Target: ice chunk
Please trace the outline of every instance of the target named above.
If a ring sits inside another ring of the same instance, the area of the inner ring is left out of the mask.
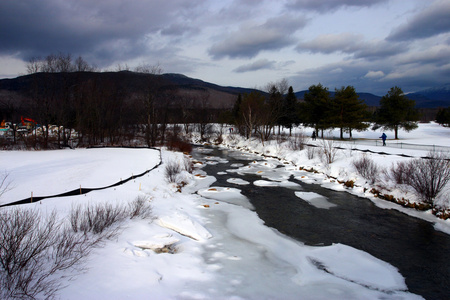
[[[312,205],[318,208],[328,209],[337,205],[334,204],[329,202],[326,197],[323,196],[316,193],[310,192],[295,192],[295,195],[300,198],[306,201]]]
[[[145,240],[132,242],[133,245],[139,248],[144,249],[149,249],[154,250],[164,248],[174,244],[178,242],[179,240],[180,239],[174,237],[170,234],[164,233],[166,234],[159,234],[155,235],[151,238]]]
[[[239,178],[229,178],[227,181],[227,182],[239,185],[246,185],[251,184],[247,181]]]
[[[311,253],[308,254],[311,262],[321,269],[334,276],[375,290],[388,291],[398,291],[407,290],[405,280],[395,267],[383,261],[378,259],[367,253],[357,249],[341,244],[336,244],[331,246],[316,248],[312,248]]]
[[[248,198],[241,194],[240,190],[235,188],[219,187],[214,186],[206,189],[199,189],[198,194],[204,197],[221,201],[241,206],[249,209],[254,210],[254,206],[250,202]]]
[[[194,239],[199,241],[208,239],[212,237],[211,233],[200,224],[189,216],[180,212],[176,212],[171,215],[162,216],[158,218],[157,222],[160,226],[171,229],[183,235]]]

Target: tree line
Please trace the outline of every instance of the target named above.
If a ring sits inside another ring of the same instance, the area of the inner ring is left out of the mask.
[[[215,110],[210,108],[208,91],[204,90],[193,93],[179,93],[177,87],[163,80],[161,67],[142,64],[134,71],[148,75],[133,79],[139,83],[126,81],[127,72],[116,72],[114,76],[123,76],[119,80],[106,73],[97,73],[105,76],[87,76],[98,69],[80,57],[74,60],[71,55],[53,54],[43,58],[32,58],[27,65],[28,74],[33,75],[24,107],[19,108],[3,104],[3,115],[15,116],[17,122],[18,114],[25,114],[41,125],[40,134],[32,137],[22,138],[36,147],[48,148],[50,143],[65,147],[75,131],[77,135],[77,145],[118,144],[127,144],[141,137],[146,145],[151,146],[164,143],[179,134],[167,130],[169,124],[178,124],[177,130],[183,130],[186,135],[196,126],[203,139],[209,132],[211,122],[234,124],[237,131],[247,137],[257,135],[263,143],[283,127],[288,128],[291,134],[293,128],[301,124],[313,128],[316,135],[323,137],[324,131],[336,128],[340,129],[340,139],[346,134],[351,138],[353,132],[366,130],[373,124],[373,129],[382,128],[395,131],[395,138],[398,138],[398,129],[412,130],[417,127],[419,116],[413,100],[408,99],[399,87],[394,87],[380,100],[380,107],[372,112],[360,98],[352,85],[336,89],[333,98],[328,89],[321,84],[311,85],[301,100],[297,99],[292,88],[285,79],[269,83],[264,87],[265,93],[256,91],[238,96],[233,108],[229,110]],[[57,124],[56,141],[49,124]],[[134,89],[134,84],[144,88]]]
[[[340,129],[340,138],[343,139],[346,132],[351,139],[353,131],[365,131],[373,124],[372,129],[382,128],[388,130],[394,130],[396,140],[398,137],[398,130],[402,128],[408,131],[415,129],[420,116],[415,106],[415,102],[407,98],[399,87],[393,87],[380,101],[380,106],[372,113],[364,102],[360,99],[353,86],[342,87],[336,90],[332,98],[327,88],[320,84],[310,86],[304,97],[303,101],[297,101],[292,86],[288,88],[286,95],[284,92],[285,82],[269,84],[267,98],[261,93],[255,92],[238,97],[230,115],[230,119],[240,133],[248,137],[253,134],[259,136],[263,143],[277,127],[284,127],[289,129],[291,133],[293,127],[300,124],[313,128],[315,135],[323,137],[324,131],[336,128]]]
[[[205,135],[209,129],[208,124],[218,120],[220,110],[210,108],[208,90],[202,90],[191,93],[180,93],[177,87],[167,81],[161,76],[162,70],[158,65],[153,66],[142,64],[135,69],[139,74],[128,71],[99,73],[81,57],[75,60],[69,55],[57,54],[42,58],[32,58],[27,67],[29,75],[27,92],[22,102],[0,95],[0,112],[3,119],[19,124],[23,115],[34,121],[38,128],[33,135],[20,133],[15,125],[12,129],[14,142],[25,142],[27,147],[36,148],[62,147],[67,146],[69,140],[76,140],[76,145],[85,146],[103,144],[119,144],[142,143],[151,146],[165,143],[176,134],[167,130],[169,124],[177,123],[186,132],[192,130],[194,123]]]

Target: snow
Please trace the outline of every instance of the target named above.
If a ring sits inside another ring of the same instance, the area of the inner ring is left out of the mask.
[[[327,198],[323,196],[316,193],[310,192],[295,192],[295,195],[300,198],[306,201],[312,205],[318,208],[328,209],[332,207],[336,206],[336,204],[330,203],[327,199]]]
[[[230,181],[236,188],[214,186],[215,178],[198,169],[192,174],[183,171],[181,176],[187,184],[180,192],[177,185],[165,182],[164,164],[170,160],[181,161],[184,154],[170,152],[162,149],[163,164],[142,177],[135,178],[122,185],[77,196],[51,198],[17,207],[21,209],[34,208],[46,213],[55,210],[61,219],[65,219],[73,205],[104,202],[126,204],[143,195],[152,204],[153,218],[128,220],[116,238],[108,241],[90,255],[85,272],[66,282],[66,287],[58,292],[59,299],[303,299],[423,299],[408,292],[404,279],[397,269],[363,251],[341,244],[322,247],[307,246],[265,225],[238,187],[248,183],[235,179]],[[158,150],[142,149],[112,149],[107,148],[45,151],[1,151],[1,166],[13,188],[0,197],[1,204],[29,197],[31,190],[36,195],[51,195],[82,187],[106,186],[151,169],[161,161]],[[230,150],[230,154],[245,158],[249,163],[245,165],[235,165],[227,173],[256,174],[264,178],[248,184],[262,187],[273,186],[293,188],[300,200],[325,209],[332,209],[332,204],[319,194],[302,192],[289,178],[318,183],[328,188],[339,189],[369,198],[381,207],[403,210],[434,223],[437,229],[450,233],[450,221],[439,220],[428,212],[418,212],[375,198],[362,189],[369,184],[357,175],[349,163],[361,153],[353,150],[342,150],[334,164],[326,165],[316,158],[308,160],[305,153],[268,143],[263,147],[255,141],[238,141],[233,144],[225,139],[228,146],[245,146],[248,154]],[[420,130],[400,134],[406,143],[450,145],[450,131],[435,124],[421,124]],[[385,155],[370,154],[379,165],[390,166],[393,162],[409,158]],[[353,179],[361,186],[348,190],[327,174],[340,179]],[[254,161],[257,156],[252,151],[280,157],[283,162],[273,159]],[[372,146],[369,149],[398,153],[398,149]],[[226,163],[225,159],[207,157],[208,163]],[[378,137],[380,133],[366,132],[354,136]],[[318,174],[299,170],[298,166],[316,169]],[[414,156],[422,156],[427,150],[410,150]],[[398,189],[393,192],[403,195],[405,191]],[[205,148],[199,148],[208,155],[211,151]],[[169,248],[169,252],[158,252],[163,248]],[[448,203],[444,196],[441,203]]]

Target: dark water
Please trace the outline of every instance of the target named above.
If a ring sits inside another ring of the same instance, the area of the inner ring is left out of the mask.
[[[258,175],[248,175],[242,176],[235,173],[215,176],[217,172],[232,169],[229,164],[236,163],[249,163],[229,156],[225,152],[214,148],[214,152],[207,155],[222,157],[230,161],[226,164],[207,165],[203,170],[217,178],[215,185],[241,188],[243,194],[249,198],[259,216],[268,226],[272,227],[289,236],[309,245],[329,245],[333,243],[342,243],[364,251],[396,267],[405,278],[409,291],[422,296],[426,299],[450,299],[450,236],[434,229],[431,223],[411,217],[397,211],[377,208],[371,201],[343,192],[338,192],[326,189],[314,184],[307,184],[297,181],[305,192],[314,192],[327,197],[328,201],[337,205],[329,209],[321,209],[313,206],[295,196],[293,190],[279,187],[259,187],[252,184],[244,186],[236,186],[225,181],[229,178],[241,178],[250,182],[261,179]]]

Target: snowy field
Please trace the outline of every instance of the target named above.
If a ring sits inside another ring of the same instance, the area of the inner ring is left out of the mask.
[[[294,240],[265,225],[253,210],[250,201],[240,193],[239,186],[253,184],[262,187],[276,185],[294,188],[286,179],[292,174],[305,181],[319,183],[328,188],[344,190],[343,186],[323,175],[328,174],[341,178],[353,178],[361,187],[350,192],[371,198],[382,207],[391,208],[399,206],[375,199],[362,191],[367,183],[352,170],[350,162],[359,153],[351,150],[341,151],[333,164],[326,166],[317,158],[308,161],[305,153],[288,149],[275,144],[267,144],[264,148],[259,144],[225,136],[227,147],[239,146],[251,151],[277,156],[291,163],[279,170],[275,168],[280,164],[272,159],[256,162],[249,159],[249,164],[232,166],[227,172],[261,174],[261,180],[250,182],[234,179],[235,189],[213,186],[216,174],[208,175],[198,169],[192,174],[183,171],[180,179],[187,183],[180,194],[175,185],[166,182],[164,172],[165,162],[184,160],[183,154],[162,151],[163,164],[148,174],[117,187],[77,196],[47,199],[36,203],[21,205],[19,209],[36,208],[44,214],[56,210],[60,218],[65,218],[74,204],[95,203],[128,203],[140,196],[145,196],[151,202],[154,218],[145,220],[135,219],[127,221],[120,234],[90,255],[86,271],[70,281],[65,282],[66,287],[58,292],[59,299],[422,299],[408,292],[404,279],[396,268],[364,252],[342,244],[323,247],[311,247]],[[0,198],[2,204],[29,197],[32,190],[35,195],[54,194],[77,188],[105,186],[152,168],[160,162],[160,153],[155,150],[133,149],[78,149],[47,151],[1,151],[1,166],[12,188]],[[450,146],[450,130],[434,124],[426,124],[410,134],[399,132],[403,141],[416,141]],[[329,209],[331,205],[317,194],[296,192],[296,196],[320,208]],[[418,212],[408,209],[411,213],[436,223],[436,228],[449,233],[450,221],[437,220],[430,212]],[[394,161],[407,158],[383,155],[372,155],[379,165],[388,166]],[[156,253],[152,249],[171,244],[175,253]],[[313,167],[324,174],[300,172],[296,166]],[[398,148],[371,149],[398,153]],[[209,158],[208,163],[224,163],[219,159]],[[414,151],[410,154],[422,156],[428,151]],[[359,135],[372,135],[378,137],[380,133],[366,132]],[[412,197],[408,191],[396,190],[395,193],[406,193]],[[449,200],[444,197],[440,201],[444,202]],[[245,153],[236,155],[249,156]]]

